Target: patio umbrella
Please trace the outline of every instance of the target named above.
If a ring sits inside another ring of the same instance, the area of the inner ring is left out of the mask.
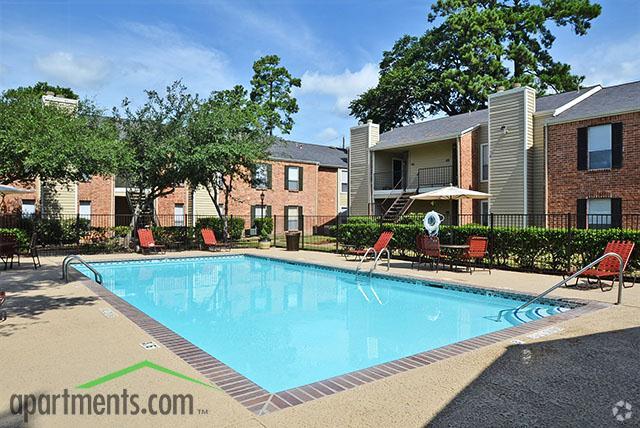
[[[4,212],[6,208],[4,199],[6,195],[10,194],[14,194],[31,193],[35,190],[20,189],[12,186],[4,185],[0,185],[0,195],[1,199],[0,204],[0,212]]]
[[[492,195],[487,193],[466,189],[454,186],[447,186],[431,191],[412,196],[409,198],[416,200],[426,200],[430,201],[439,200],[449,200],[451,205],[453,200],[472,199],[489,199]],[[453,234],[451,234],[451,240],[453,243]]]
[[[487,193],[466,189],[461,188],[454,186],[449,186],[441,188],[409,197],[415,200],[451,200],[449,201],[465,199],[489,199],[492,195]]]

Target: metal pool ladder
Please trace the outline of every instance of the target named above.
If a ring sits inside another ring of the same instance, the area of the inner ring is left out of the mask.
[[[387,258],[387,272],[390,267],[390,254],[389,250],[385,247],[378,253],[376,253],[375,249],[372,247],[365,252],[356,269],[356,275],[358,274],[362,266],[362,264],[366,259],[370,251],[374,252],[375,257],[373,265],[368,272],[370,275],[375,268],[379,260],[383,254],[383,252],[386,252]]]
[[[76,260],[85,266],[94,274],[95,280],[98,284],[103,284],[103,279],[101,274],[86,261],[78,255],[69,255],[63,260],[62,267],[62,278],[68,283],[68,268],[72,261]]]
[[[622,300],[623,279],[624,267],[624,262],[622,258],[619,254],[611,252],[612,253],[607,253],[590,263],[572,275],[564,279],[540,294],[536,296],[517,308],[514,312],[514,314],[528,306],[558,288],[567,283],[571,280],[574,279],[590,268],[597,264],[604,259],[608,257],[614,257],[618,259],[620,268],[619,273],[618,295],[616,305],[620,304]]]

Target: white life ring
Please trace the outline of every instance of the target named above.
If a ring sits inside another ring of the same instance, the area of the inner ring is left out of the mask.
[[[444,219],[443,215],[434,211],[429,211],[425,216],[423,222],[424,227],[430,236],[437,236],[439,231],[439,227]]]

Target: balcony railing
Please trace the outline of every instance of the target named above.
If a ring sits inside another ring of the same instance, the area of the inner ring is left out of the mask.
[[[396,177],[395,181],[392,172],[375,172],[374,175],[374,190],[382,190],[403,189],[405,186],[405,179]]]
[[[455,179],[452,166],[441,166],[443,167],[421,168],[418,169],[418,188],[447,186],[454,183]]]

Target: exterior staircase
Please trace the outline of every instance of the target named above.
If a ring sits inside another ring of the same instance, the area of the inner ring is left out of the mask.
[[[139,227],[143,226],[152,221],[159,225],[158,220],[152,208],[150,207],[144,207],[138,218],[138,224],[134,225],[135,227]],[[143,199],[144,195],[143,193],[137,189],[128,188],[126,192],[126,196],[130,211],[133,213],[140,200]]]
[[[400,217],[407,211],[413,202],[413,199],[409,198],[415,193],[411,192],[404,192],[395,199],[387,211],[382,215],[382,221],[387,222],[397,222]]]

